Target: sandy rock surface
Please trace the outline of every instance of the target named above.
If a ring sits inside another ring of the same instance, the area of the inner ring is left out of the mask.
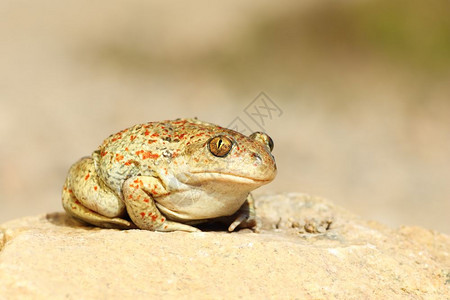
[[[395,231],[378,223],[363,220],[323,199],[300,194],[284,194],[258,197],[257,204],[260,227],[258,234],[244,229],[231,234],[217,229],[196,233],[175,232],[163,233],[138,230],[119,231],[88,227],[60,213],[19,219],[0,225],[0,299],[17,297],[82,299],[91,298],[145,298],[151,297],[228,298],[328,298],[357,299],[366,298],[389,299],[401,297],[414,299],[425,297],[436,299],[450,298],[450,236],[417,227],[403,227]]]

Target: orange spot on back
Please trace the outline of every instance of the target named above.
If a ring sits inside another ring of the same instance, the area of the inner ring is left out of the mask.
[[[114,142],[122,138],[122,132],[126,132],[125,131],[121,131],[121,132],[117,134],[113,137],[111,141]]]
[[[90,173],[89,173],[85,176],[85,180],[88,180],[89,176],[90,178]]]
[[[142,159],[146,159],[150,158],[152,159],[156,159],[160,156],[157,154],[153,154],[152,152],[148,151],[144,152],[143,151],[142,158]]]

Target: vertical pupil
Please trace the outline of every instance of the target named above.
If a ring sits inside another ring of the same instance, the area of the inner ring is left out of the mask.
[[[222,144],[222,139],[219,139],[217,143],[217,148],[220,148]]]

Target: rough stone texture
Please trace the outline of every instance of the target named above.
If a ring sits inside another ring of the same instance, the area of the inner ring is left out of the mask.
[[[3,224],[0,228],[0,298],[28,297],[41,299],[48,298],[142,298],[146,297],[239,298],[333,298],[350,299],[373,298],[450,298],[450,238],[443,234],[417,227],[403,227],[395,231],[378,223],[363,220],[323,199],[299,194],[261,196],[257,201],[260,229],[257,234],[247,230],[231,233],[220,231],[162,233],[139,230],[124,231],[100,229],[83,225],[61,213],[20,219]]]

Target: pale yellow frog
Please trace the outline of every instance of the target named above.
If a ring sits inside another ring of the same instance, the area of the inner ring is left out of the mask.
[[[70,168],[62,193],[63,206],[67,213],[86,222],[100,227],[121,229],[134,228],[161,231],[199,231],[192,225],[219,219],[226,220],[230,223],[228,230],[232,231],[237,227],[255,227],[255,213],[251,191],[273,180],[276,174],[276,165],[272,153],[273,143],[270,137],[264,133],[256,132],[248,137],[237,132],[195,119],[178,119],[172,121],[152,122],[135,126],[124,130],[107,138],[99,148],[89,157],[82,158]]]

